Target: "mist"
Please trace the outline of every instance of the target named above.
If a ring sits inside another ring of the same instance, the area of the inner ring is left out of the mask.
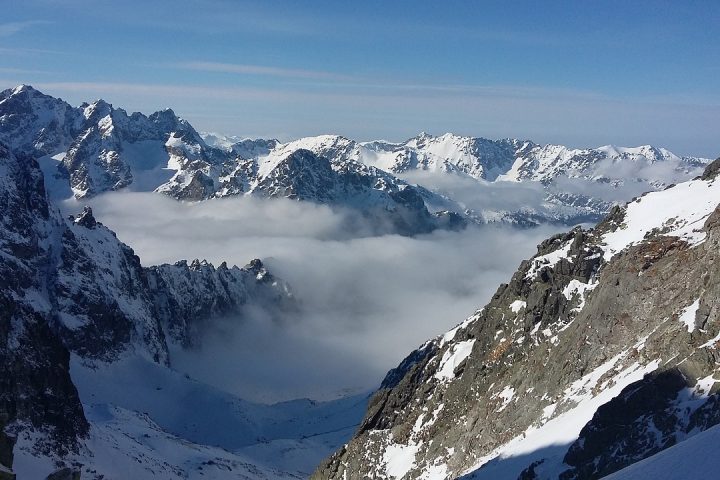
[[[460,175],[449,175],[445,173],[430,171],[416,170],[403,173],[399,175],[402,179],[414,184],[419,184],[435,192],[439,193],[459,202],[463,208],[467,208],[477,211],[516,211],[529,206],[541,209],[547,193],[541,183],[528,181],[520,182],[499,181],[493,182]]]
[[[657,189],[660,184],[669,185],[685,181],[702,174],[704,167],[696,167],[674,160],[653,163],[643,160],[619,162],[607,157],[593,165],[589,177],[622,180],[604,182],[558,175],[548,189],[541,182],[525,181],[520,182],[504,181],[490,182],[461,175],[452,175],[431,171],[417,170],[403,173],[399,176],[410,183],[417,183],[458,202],[462,207],[478,211],[516,211],[529,206],[541,211],[547,209],[545,200],[549,192],[557,192],[582,195],[609,202],[622,204],[646,192]]]
[[[672,160],[652,163],[642,159],[630,162],[619,162],[606,158],[594,165],[592,175],[597,177],[622,180],[621,184],[606,183],[562,176],[556,177],[554,188],[562,192],[583,194],[607,201],[614,202],[626,202],[646,192],[656,189],[659,183],[668,185],[686,181],[703,173],[704,166],[694,167],[680,161]],[[657,183],[653,184],[645,179],[653,179]]]
[[[145,266],[185,259],[206,259],[217,265],[223,261],[241,266],[254,258],[261,258],[273,274],[288,282],[301,304],[300,312],[280,322],[271,322],[262,312],[246,311],[240,318],[226,319],[206,333],[199,350],[171,352],[172,366],[202,381],[250,400],[271,402],[301,397],[325,399],[376,388],[386,373],[422,342],[451,328],[487,302],[501,282],[507,282],[521,260],[535,254],[535,246],[558,228],[515,229],[501,226],[469,228],[461,232],[440,231],[412,238],[395,235],[349,237],[346,228],[347,212],[305,202],[282,199],[225,198],[190,204],[152,193],[111,193],[89,200],[96,217],[134,249]],[[80,208],[79,202],[67,201],[63,207],[72,211]]]

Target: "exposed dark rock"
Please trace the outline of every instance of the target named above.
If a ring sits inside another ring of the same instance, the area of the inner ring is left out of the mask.
[[[2,465],[0,465],[0,480],[16,480],[16,475],[13,473],[2,468]]]
[[[97,223],[93,215],[92,210],[89,206],[85,206],[82,213],[73,219],[75,223],[89,229],[95,228]]]
[[[451,479],[472,468],[482,458],[528,430],[575,407],[578,398],[590,398],[616,381],[617,372],[628,372],[657,361],[657,372],[624,388],[620,396],[599,410],[566,454],[565,479],[595,479],[655,453],[719,422],[717,385],[709,392],[698,391],[717,370],[718,353],[705,345],[720,332],[720,207],[705,220],[706,241],[694,247],[661,229],[650,232],[642,242],[616,254],[609,263],[604,258],[603,234],[625,227],[625,208],[616,208],[593,230],[576,229],[550,238],[538,246],[538,256],[522,263],[508,284],[501,285],[488,304],[453,331],[424,345],[390,373],[371,399],[364,421],[353,440],[318,467],[312,478],[361,478],[386,476],[384,454],[391,445],[416,450],[415,462],[403,478],[421,478],[430,468],[447,467],[445,476]],[[516,472],[522,478],[547,479],[548,459],[541,450]],[[691,332],[677,317],[696,300],[698,304]],[[449,368],[444,362],[471,347],[469,351]],[[554,456],[552,462],[562,462],[562,457]]]
[[[52,253],[48,246],[48,236],[53,220],[45,195],[42,179],[37,163],[32,160],[16,158],[0,144],[0,170],[4,171],[0,183],[0,208],[5,214],[0,221],[0,299],[0,372],[0,463],[8,467],[12,467],[12,452],[17,434],[24,428],[46,433],[44,447],[50,451],[66,452],[78,449],[78,440],[86,434],[88,428],[77,393],[69,374],[69,352],[50,326],[51,314],[38,299],[33,300],[33,291],[43,284],[48,261]]]
[[[47,476],[45,480],[81,480],[81,474],[80,470],[71,468],[69,467],[65,467],[54,472]]]
[[[534,462],[526,469],[522,472],[518,478],[518,480],[536,480],[538,477],[535,471],[535,469],[544,463],[544,460],[539,460]]]
[[[620,395],[598,409],[593,418],[583,429],[578,440],[572,444],[564,458],[565,463],[574,467],[561,475],[561,480],[600,478],[669,447],[676,443],[678,434],[685,433],[684,419],[678,417],[679,413],[673,408],[682,389],[694,386],[688,384],[689,380],[678,367],[659,372],[655,372],[639,382],[626,387]],[[709,428],[712,424],[703,426]]]
[[[702,176],[701,177],[702,180],[711,180],[716,178],[720,172],[720,157],[711,163],[706,167]]]
[[[204,173],[200,171],[196,171],[188,174],[189,180],[181,179],[184,183],[177,185],[173,185],[166,190],[166,193],[180,200],[195,201],[205,200],[212,197],[215,192],[215,185],[213,180]]]
[[[253,259],[249,265],[241,269],[236,267],[228,268],[226,264],[217,268],[204,261],[195,260],[188,266],[187,262],[179,262],[173,265],[152,266],[145,269],[148,292],[153,305],[153,315],[160,320],[163,329],[171,339],[187,347],[198,346],[203,338],[202,332],[206,330],[207,322],[232,315],[242,318],[244,309],[250,306],[264,309],[271,319],[296,308],[294,298],[287,285],[268,272],[259,259]]]

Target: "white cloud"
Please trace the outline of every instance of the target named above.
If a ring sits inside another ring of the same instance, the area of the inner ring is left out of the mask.
[[[265,76],[289,78],[338,80],[352,78],[347,76],[329,72],[314,70],[293,69],[258,65],[240,64],[224,63],[201,61],[174,64],[173,66],[183,69],[207,72],[215,72]]]
[[[484,210],[513,212],[529,206],[540,208],[546,196],[546,192],[541,184],[537,182],[489,182],[459,175],[418,170],[406,172],[400,175],[406,181],[419,184],[459,202],[465,208],[469,208],[479,212]]]
[[[233,318],[205,338],[207,348],[195,353],[175,356],[175,366],[201,379],[248,398],[275,400],[301,396],[324,398],[347,389],[375,388],[386,372],[426,339],[446,331],[488,300],[500,282],[508,280],[522,258],[532,255],[536,244],[551,233],[549,229],[519,230],[491,227],[457,233],[443,232],[412,238],[391,235],[378,237],[348,238],[344,225],[346,215],[326,207],[286,200],[262,200],[243,198],[222,199],[189,205],[156,194],[110,194],[91,201],[98,219],[117,231],[119,238],[132,246],[146,265],[202,257],[216,264],[224,260],[241,266],[254,257],[263,258],[271,271],[289,282],[302,303],[302,314],[276,325],[257,315],[249,315],[240,324]]]
[[[45,25],[51,23],[47,21],[41,20],[32,20],[26,21],[4,23],[0,24],[0,37],[9,37],[29,28],[39,25]]]
[[[0,67],[0,73],[5,74],[18,74],[23,75],[34,74],[43,75],[52,74],[53,72],[42,70],[33,70],[16,68],[8,67]]]

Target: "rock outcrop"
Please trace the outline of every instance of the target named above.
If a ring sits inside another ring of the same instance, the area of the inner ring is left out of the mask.
[[[591,231],[578,228],[541,243],[536,256],[522,264],[509,283],[501,286],[487,305],[449,333],[426,343],[390,372],[370,402],[364,421],[353,439],[318,468],[313,478],[457,478],[588,479],[601,477],[655,453],[720,422],[718,351],[720,335],[720,184],[712,174],[713,164],[702,178],[646,195],[613,212]]]

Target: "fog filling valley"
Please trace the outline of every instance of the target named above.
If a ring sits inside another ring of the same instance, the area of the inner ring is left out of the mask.
[[[242,319],[226,319],[205,334],[201,348],[194,351],[172,351],[173,367],[209,384],[251,400],[276,401],[301,397],[325,399],[376,388],[386,373],[416,347],[457,324],[486,303],[501,282],[507,282],[521,260],[534,254],[537,243],[562,228],[515,229],[501,226],[472,227],[460,232],[441,231],[412,238],[397,235],[348,237],[344,213],[327,207],[283,199],[261,200],[244,197],[216,199],[194,204],[184,203],[153,193],[110,193],[88,201],[98,218],[136,251],[144,266],[181,260],[206,259],[217,266],[223,261],[242,266],[254,258],[262,259],[271,273],[288,282],[301,304],[301,312],[275,324],[261,313],[245,312]],[[69,201],[64,206],[70,211],[82,208],[79,202]]]

